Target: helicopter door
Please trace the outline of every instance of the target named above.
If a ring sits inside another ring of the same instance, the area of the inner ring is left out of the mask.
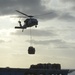
[[[27,19],[24,21],[26,25],[30,25],[29,24],[30,19]]]

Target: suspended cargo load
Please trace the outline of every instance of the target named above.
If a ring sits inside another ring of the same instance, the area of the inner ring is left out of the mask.
[[[35,54],[35,48],[31,46],[28,48],[28,54]]]

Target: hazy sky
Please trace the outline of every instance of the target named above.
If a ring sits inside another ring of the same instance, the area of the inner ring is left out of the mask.
[[[19,67],[25,68],[23,67],[28,67],[32,64],[43,63],[60,63],[62,66],[62,68],[67,68],[74,69],[75,67],[75,32],[75,0],[0,0],[0,65],[1,67],[5,67],[9,66],[10,67]],[[25,13],[33,15],[40,15],[36,17],[38,18],[39,23],[37,28],[33,27],[32,28],[32,46],[34,46],[36,50],[36,51],[35,55],[29,55],[27,51],[28,51],[28,47],[30,46],[30,28],[27,29],[22,32],[20,31],[22,30],[15,30],[14,27],[18,25],[18,22],[16,21],[21,20],[22,22],[22,19],[15,18],[11,18],[10,16],[15,15],[22,15],[18,13],[14,10],[19,10]]]

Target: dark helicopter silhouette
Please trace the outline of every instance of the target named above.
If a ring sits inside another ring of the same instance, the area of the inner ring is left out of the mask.
[[[30,16],[20,11],[16,10],[17,12],[21,14],[26,16],[28,18],[24,20],[24,25],[21,24],[21,21],[18,21],[19,25],[19,26],[14,27],[17,29],[22,29],[22,31],[27,28],[30,27],[35,26],[37,29],[38,21],[38,20],[34,18],[33,17],[35,16]]]

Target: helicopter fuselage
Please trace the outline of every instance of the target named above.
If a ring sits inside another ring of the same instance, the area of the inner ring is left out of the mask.
[[[30,19],[26,19],[24,22],[27,27],[31,27],[37,25],[38,25],[38,23],[37,19],[31,18]]]
[[[21,26],[17,26],[14,28],[19,29],[26,29],[26,28],[34,26],[37,27],[38,23],[37,19],[31,18],[27,18],[29,19],[24,20],[24,26],[23,24],[22,26],[20,21],[19,24]]]

